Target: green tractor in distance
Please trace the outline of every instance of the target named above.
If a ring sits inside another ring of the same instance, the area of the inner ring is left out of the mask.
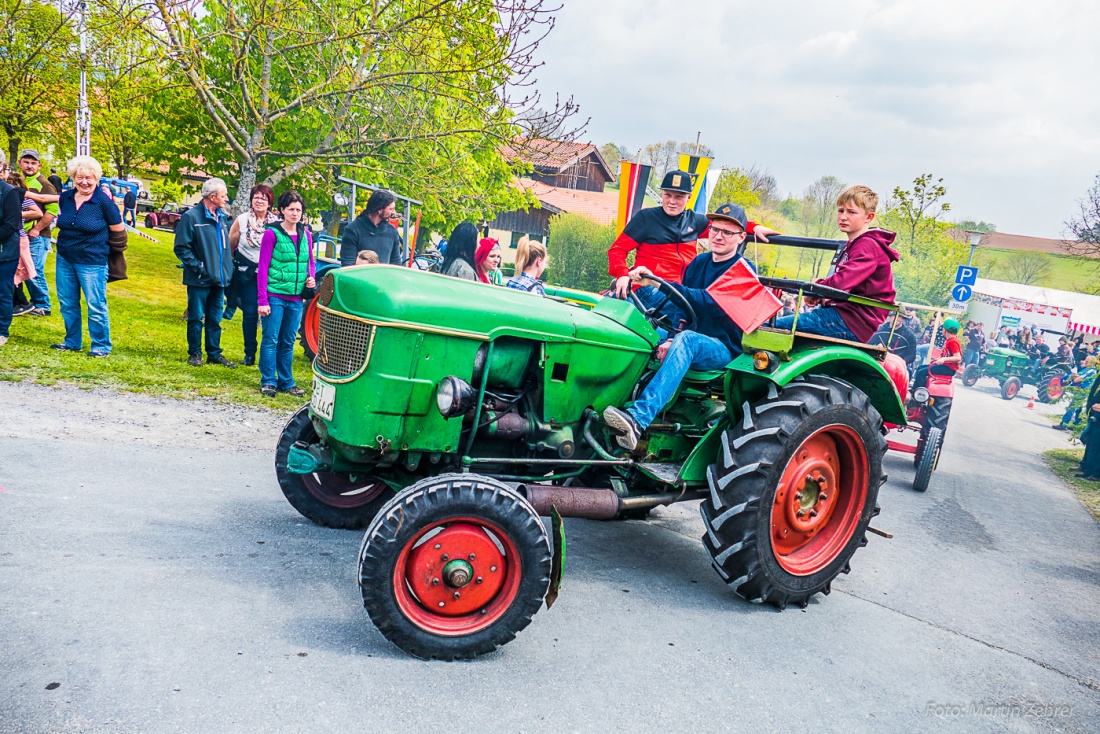
[[[973,387],[982,376],[996,379],[1000,385],[1001,396],[1005,401],[1014,399],[1024,384],[1036,385],[1038,400],[1043,403],[1055,402],[1065,394],[1063,379],[1073,371],[1069,365],[1057,362],[1056,356],[1052,354],[1044,359],[1035,370],[1031,368],[1029,357],[1026,353],[1003,347],[993,347],[986,352],[978,363],[967,366],[961,374],[962,383],[968,387]]]
[[[513,639],[543,603],[555,600],[565,554],[560,516],[599,519],[642,517],[653,507],[700,499],[706,549],[717,572],[736,593],[753,602],[804,606],[848,567],[875,514],[886,444],[882,422],[904,423],[904,405],[882,364],[886,349],[762,327],[744,338],[745,352],[721,371],[691,372],[633,454],[617,447],[612,431],[598,417],[606,406],[627,404],[654,373],[659,318],[623,301],[561,288],[548,288],[548,298],[409,269],[375,266],[333,271],[321,282],[318,346],[311,404],[290,418],[276,449],[276,473],[285,496],[301,514],[321,525],[348,528],[367,526],[359,557],[360,587],[369,618],[390,641],[418,658],[465,659],[487,652]],[[771,281],[769,285],[823,298],[846,299],[846,293],[799,281]],[[691,308],[667,283],[661,289],[692,320]],[[835,249],[837,242],[776,238],[802,245]],[[539,515],[554,517],[553,544]]]

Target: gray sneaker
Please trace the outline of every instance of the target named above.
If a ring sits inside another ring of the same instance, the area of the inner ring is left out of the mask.
[[[31,316],[44,317],[48,317],[51,315],[51,311],[40,307],[35,307],[25,314]]]
[[[613,406],[608,406],[603,413],[603,420],[610,427],[620,433],[616,438],[617,442],[623,447],[631,451],[635,450],[641,437],[642,430],[632,415]]]

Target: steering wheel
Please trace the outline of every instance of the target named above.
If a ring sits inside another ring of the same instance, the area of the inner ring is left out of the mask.
[[[629,299],[643,314],[654,328],[659,328],[671,333],[678,333],[688,329],[696,323],[697,317],[692,307],[685,297],[668,282],[654,275],[647,275],[646,278],[657,283],[658,289],[664,297],[657,305],[651,308],[647,308],[636,295],[632,288],[629,292]],[[671,323],[671,318],[661,311],[671,300],[684,314],[683,325]]]

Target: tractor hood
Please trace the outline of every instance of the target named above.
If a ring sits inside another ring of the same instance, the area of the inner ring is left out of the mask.
[[[391,325],[409,329],[450,333],[459,336],[491,341],[504,336],[548,342],[578,341],[642,352],[651,351],[658,341],[657,334],[638,310],[626,301],[602,298],[591,308],[562,300],[398,266],[374,265],[331,270],[320,286],[320,303],[327,308],[361,317],[382,326]]]
[[[1018,359],[1028,359],[1028,354],[1008,348],[1002,347],[995,347],[988,350],[987,354],[994,356]]]

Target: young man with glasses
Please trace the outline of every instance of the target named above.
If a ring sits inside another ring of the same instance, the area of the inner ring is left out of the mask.
[[[616,440],[625,448],[633,451],[647,427],[673,396],[688,369],[715,370],[725,367],[741,350],[742,332],[706,290],[741,258],[737,250],[745,238],[749,224],[744,209],[728,202],[706,216],[711,250],[695,257],[684,271],[682,283],[673,285],[691,306],[697,318],[690,330],[683,331],[658,346],[657,354],[662,364],[641,395],[627,411],[610,405],[603,413],[604,422],[622,433]],[[629,272],[629,278],[636,283],[644,283],[652,271],[645,265],[639,265]],[[745,258],[747,265],[755,271],[753,264]]]
[[[697,240],[708,238],[709,224],[707,216],[685,208],[693,188],[691,174],[677,169],[666,174],[661,185],[661,206],[640,210],[629,222],[609,249],[609,274],[615,278],[614,293],[616,298],[626,298],[631,287],[635,288],[635,294],[648,308],[660,300],[655,287],[632,285],[627,262],[629,252],[636,251],[635,265],[644,267],[653,274],[670,283],[681,283],[686,267],[695,259],[698,252]],[[748,222],[746,231],[757,236],[760,241],[767,242],[767,236],[778,232],[764,226]]]

